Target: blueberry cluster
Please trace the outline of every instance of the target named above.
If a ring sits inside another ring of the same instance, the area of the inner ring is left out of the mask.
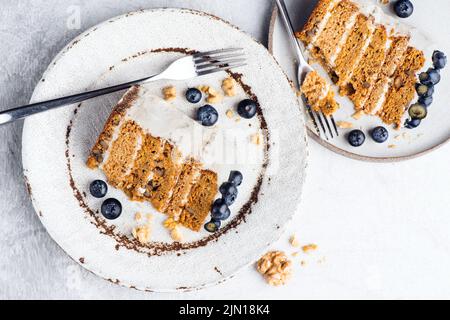
[[[220,186],[219,190],[223,197],[216,199],[212,206],[211,213],[211,220],[204,225],[204,228],[209,232],[213,233],[219,229],[221,225],[221,221],[225,220],[229,218],[231,213],[229,206],[233,204],[237,198],[238,192],[237,187],[242,183],[243,177],[242,173],[238,171],[231,171],[229,177],[228,181],[224,183]]]
[[[422,72],[419,76],[420,83],[416,84],[416,90],[419,97],[418,102],[410,106],[408,111],[410,119],[406,120],[405,125],[406,128],[411,129],[418,127],[423,119],[428,115],[428,107],[432,104],[435,87],[441,80],[440,70],[444,68],[447,62],[447,57],[442,51],[435,51],[432,58],[433,62],[433,68],[429,68],[426,72]]]
[[[101,212],[104,217],[109,220],[113,220],[118,218],[121,214],[122,210],[122,206],[119,200],[113,198],[109,198],[104,201],[101,206]],[[89,188],[91,195],[97,198],[102,198],[106,196],[108,189],[107,185],[104,181],[100,180],[95,180],[90,184]]]
[[[219,115],[217,111],[213,106],[207,104],[197,109],[197,115],[196,113],[197,120],[204,126],[213,126],[218,121]],[[250,99],[245,99],[238,104],[237,111],[240,116],[246,119],[250,119],[254,117],[257,111],[257,106],[256,102]],[[185,96],[188,102],[195,104],[201,101],[202,97],[202,93],[199,89],[195,88],[190,88],[186,91]]]
[[[394,4],[394,10],[397,16],[401,18],[407,18],[411,16],[414,10],[414,7],[411,1],[409,0],[397,0]]]
[[[347,137],[349,143],[354,147],[358,147],[364,144],[366,137],[363,131],[362,131],[358,129],[357,129],[350,131]],[[373,140],[378,143],[383,143],[387,141],[389,137],[389,133],[387,129],[385,127],[379,126],[371,130],[370,129],[370,134]]]

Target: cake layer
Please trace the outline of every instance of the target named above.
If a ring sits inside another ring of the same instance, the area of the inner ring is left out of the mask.
[[[319,33],[321,33],[331,15],[331,12],[334,7],[340,0],[320,0],[314,9],[307,22],[302,30],[296,33],[296,36],[304,42],[308,44],[314,41],[314,40]]]
[[[111,185],[121,190],[132,200],[150,202],[156,210],[167,214],[187,227],[198,231],[209,213],[213,201],[217,193],[217,173],[210,170],[201,170],[203,161],[211,151],[223,143],[217,139],[215,129],[206,129],[184,114],[162,100],[150,94],[142,87],[132,87],[113,110],[104,127],[88,158],[87,163],[90,168],[100,168]]]
[[[341,88],[341,94],[346,95],[352,100],[357,110],[361,110],[368,97],[370,90],[373,86],[382,67],[386,57],[386,47],[388,39],[386,29],[384,26],[380,25],[376,27],[376,28],[369,45],[363,57],[355,68],[349,81],[346,85]]]
[[[385,97],[384,97],[389,87],[389,84],[394,73],[397,67],[401,62],[404,55],[408,47],[409,38],[404,36],[401,36],[390,39],[391,44],[382,67],[377,77],[377,79],[369,92],[368,97],[362,108],[368,114],[376,114],[382,106]]]
[[[173,192],[170,202],[166,211],[168,215],[175,218],[175,220],[178,219],[186,204],[193,186],[198,180],[201,174],[200,169],[202,165],[193,159],[192,159],[184,164],[179,177],[176,185]]]
[[[350,34],[334,63],[334,73],[337,77],[337,81],[336,84],[342,89],[347,83],[352,73],[355,66],[361,59],[365,51],[369,44],[371,35],[374,28],[371,19],[361,14],[356,17],[356,21]]]
[[[217,186],[217,175],[213,172],[209,170],[202,170],[200,176],[197,181],[193,186],[188,198],[188,200],[180,216],[179,221],[185,226],[195,231],[199,231],[202,225],[209,213],[214,199],[218,189]]]
[[[317,35],[317,39],[310,43],[314,52],[325,60],[325,62],[330,63],[338,49],[341,38],[345,35],[348,23],[352,21],[352,17],[358,12],[358,7],[353,3],[347,0],[342,0],[333,8],[326,24],[322,31]]]
[[[379,113],[380,118],[387,124],[394,124],[400,128],[402,115],[403,115],[410,102],[414,97],[416,92],[415,87],[417,81],[416,74],[423,66],[425,62],[425,58],[423,52],[412,47],[408,47],[408,48],[403,61],[400,67],[396,71],[382,107]]]
[[[114,140],[109,148],[109,154],[102,168],[107,177],[108,182],[113,186],[118,188],[122,188],[124,184],[124,178],[129,172],[138,151],[139,144],[140,144],[143,137],[143,131],[134,121],[128,120],[120,128],[117,139]]]

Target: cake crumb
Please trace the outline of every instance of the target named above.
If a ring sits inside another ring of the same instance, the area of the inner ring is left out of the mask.
[[[232,109],[228,109],[226,112],[226,116],[231,119],[234,115],[234,113]]]
[[[169,101],[171,101],[175,99],[176,97],[176,88],[173,86],[170,86],[163,88],[163,92],[164,100]]]
[[[356,119],[354,120],[358,120],[364,115],[364,111],[362,110],[360,110],[356,112],[352,115],[352,118]]]
[[[294,251],[291,255],[291,256],[296,257],[301,253],[297,251],[295,253]]]
[[[222,88],[226,96],[230,96],[231,97],[236,95],[235,86],[235,80],[231,77],[227,77],[229,78],[224,79],[222,83]]]
[[[392,149],[397,147],[396,146],[395,144],[391,144],[387,146],[389,147],[388,148]]]
[[[136,222],[140,222],[142,219],[142,214],[139,212],[138,211],[135,215],[134,219]]]
[[[306,261],[302,260],[301,262],[300,260],[300,265],[303,266],[307,265],[306,264]]]
[[[147,215],[146,213],[146,218],[148,222],[152,221],[153,219],[153,214],[149,213]]]
[[[299,247],[300,245],[299,241],[298,240],[296,235],[293,235],[291,236],[289,241],[292,246],[295,247]]]
[[[292,263],[287,257],[285,253],[280,251],[270,251],[258,260],[257,265],[257,269],[260,274],[262,274],[267,283],[274,286],[284,285],[290,277],[292,272]]]
[[[171,231],[175,229],[178,225],[178,222],[176,221],[171,217],[170,217],[166,219],[163,224],[165,228],[166,228]]]
[[[309,245],[302,246],[302,248],[303,252],[307,253],[313,251],[314,251],[319,247],[315,244],[307,244]]]
[[[251,143],[252,143],[256,145],[260,145],[261,143],[261,138],[259,133],[256,133],[252,135],[251,134],[250,139]]]
[[[384,5],[385,5],[389,4],[390,0],[379,0],[380,3]]]
[[[348,129],[353,128],[353,123],[345,121],[337,121],[336,124],[339,128],[344,129]]]
[[[182,233],[180,231],[178,227],[175,227],[171,232],[170,234],[172,239],[175,241],[179,242],[182,241],[183,237],[182,238]]]
[[[133,237],[139,241],[140,243],[145,244],[149,242],[151,234],[151,230],[149,225],[145,225],[143,226],[139,226],[132,229],[132,233]]]

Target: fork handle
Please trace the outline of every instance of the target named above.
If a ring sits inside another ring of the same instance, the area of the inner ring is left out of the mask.
[[[152,80],[156,80],[157,76],[152,76],[132,81],[125,83],[81,93],[46,101],[31,104],[7,110],[0,112],[0,125],[6,124],[36,114],[64,106],[81,102],[93,98],[126,89],[128,89],[134,85]]]

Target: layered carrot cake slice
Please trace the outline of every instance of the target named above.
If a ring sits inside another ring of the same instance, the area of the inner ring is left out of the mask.
[[[205,129],[189,117],[161,99],[150,94],[144,87],[135,86],[126,93],[113,110],[87,160],[88,167],[101,169],[111,185],[123,191],[133,201],[148,201],[157,210],[168,215],[183,225],[195,231],[199,231],[209,213],[213,201],[218,190],[217,181],[217,173],[204,167],[201,160],[201,154],[212,145],[215,137],[214,130]],[[193,148],[192,137],[197,134],[201,134],[200,142]]]
[[[403,30],[396,30],[397,26],[375,6],[365,6],[362,1],[340,0],[319,0],[316,6],[304,27],[296,35],[304,44],[307,52],[312,59],[319,62],[328,73],[333,81],[338,87],[340,95],[348,97],[353,103],[356,110],[369,114],[379,116],[385,123],[400,126],[402,117],[415,94],[415,84],[417,80],[417,74],[422,68],[425,62],[424,53],[413,46],[410,40],[410,35]],[[322,105],[315,108],[321,109]]]

